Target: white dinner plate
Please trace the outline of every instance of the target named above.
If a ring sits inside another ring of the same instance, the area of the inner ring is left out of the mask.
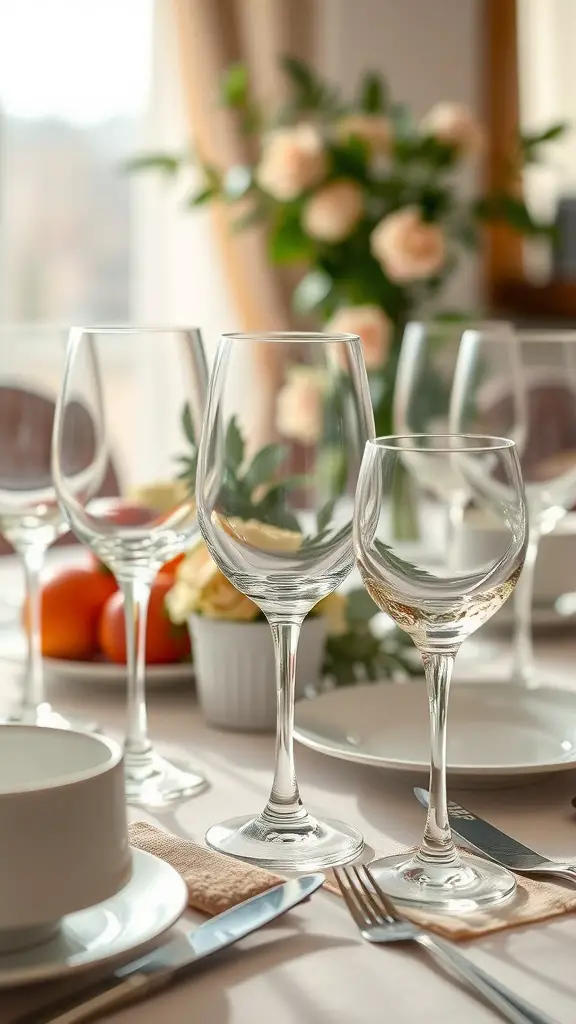
[[[91,908],[64,917],[59,934],[49,941],[26,950],[0,956],[0,988],[40,982],[97,966],[112,960],[134,958],[173,925],[183,913],[188,901],[187,888],[181,876],[170,865],[148,853],[133,849],[133,872],[130,881],[117,895]]]
[[[102,661],[74,661],[62,659],[43,658],[46,681],[108,686],[126,689],[126,666]],[[146,669],[146,682],[148,688],[166,688],[181,684],[191,683],[194,676],[192,662],[181,662],[172,664],[148,665]]]
[[[506,683],[456,683],[451,690],[448,723],[448,774],[453,785],[517,785],[547,774],[576,768],[576,692],[546,687],[528,690]],[[428,705],[425,686],[423,682],[366,684],[337,689],[297,703],[295,736],[303,744],[329,756],[396,771],[425,774],[429,766]]]

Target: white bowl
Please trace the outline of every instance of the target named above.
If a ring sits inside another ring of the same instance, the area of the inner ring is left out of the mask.
[[[104,737],[54,729],[15,725],[0,726],[0,952],[26,947],[45,940],[57,930],[60,919],[70,913],[90,907],[117,894],[130,880],[132,865],[127,830],[122,754],[118,744]]]

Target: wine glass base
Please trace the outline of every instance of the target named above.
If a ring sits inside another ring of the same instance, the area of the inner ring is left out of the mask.
[[[346,863],[355,860],[362,852],[364,845],[363,836],[353,827],[343,822],[331,819],[315,820],[306,815],[307,828],[299,832],[297,825],[289,831],[271,828],[262,817],[242,816],[211,826],[204,837],[207,845],[217,851],[272,870],[306,872]]]
[[[31,709],[22,709],[7,716],[3,721],[7,724],[20,724],[90,733],[99,731],[99,727],[96,722],[81,720],[65,716],[56,711],[47,703]]]
[[[129,805],[157,809],[165,808],[195,796],[205,790],[208,785],[206,778],[191,766],[186,763],[177,761],[171,762],[154,753],[151,766],[146,773],[137,770],[133,772],[126,770],[125,781],[126,800]]]
[[[447,913],[467,913],[493,905],[505,902],[512,898],[516,889],[516,881],[511,872],[497,864],[472,855],[462,855],[456,865],[428,865],[422,862],[414,855],[401,854],[391,857],[379,859],[370,864],[370,870],[383,892],[400,904]]]

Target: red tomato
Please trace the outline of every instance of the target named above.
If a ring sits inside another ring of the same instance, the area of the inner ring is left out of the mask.
[[[183,625],[176,625],[171,622],[165,607],[165,598],[173,583],[173,577],[160,573],[152,585],[148,614],[146,638],[146,663],[151,664],[162,664],[182,661],[190,657],[191,649],[187,627]],[[117,591],[108,599],[101,613],[98,636],[101,652],[111,661],[121,664],[126,664],[126,649],[124,607],[124,599],[121,592]]]

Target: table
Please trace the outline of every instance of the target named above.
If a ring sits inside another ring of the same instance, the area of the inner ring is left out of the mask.
[[[500,1018],[453,982],[422,953],[406,948],[371,947],[363,943],[340,898],[322,892],[279,922],[249,938],[187,983],[136,1007],[106,1017],[108,1024],[369,1024],[386,1020],[387,1024],[492,1024]],[[132,820],[144,818],[200,841],[208,824],[235,814],[260,810],[268,794],[273,758],[273,738],[213,731],[204,724],[191,692],[169,691],[150,695],[150,733],[163,753],[192,758],[210,778],[210,790],[158,817],[131,812]],[[297,763],[303,797],[310,811],[342,817],[361,827],[368,843],[379,853],[392,853],[419,840],[423,814],[411,793],[412,782],[367,767],[339,762],[298,746]],[[562,1024],[576,1022],[576,914],[548,923],[505,932],[462,946],[469,958],[535,1003]],[[461,794],[461,800],[524,842],[556,857],[574,856],[576,846],[576,814],[569,803],[576,790],[576,773],[565,773],[542,783],[516,789]],[[65,687],[50,695],[63,711],[96,718],[111,735],[121,736],[124,707],[123,694]],[[23,991],[0,992],[0,1024],[10,1024],[12,1017],[63,993],[64,986],[57,982]],[[538,654],[567,685],[576,684],[573,671],[576,643],[565,639],[539,648]],[[0,661],[0,712],[6,709],[17,691],[17,670]],[[0,597],[6,580],[13,586],[15,566],[7,558],[0,570]],[[178,927],[188,927],[200,917],[189,912]]]

